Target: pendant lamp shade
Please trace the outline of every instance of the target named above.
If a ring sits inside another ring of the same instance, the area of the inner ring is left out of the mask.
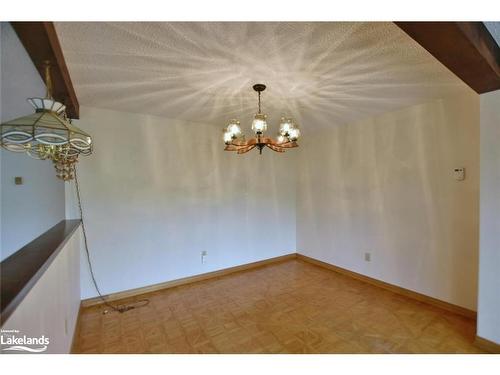
[[[67,118],[65,112],[66,107],[61,103],[53,99],[51,94],[52,86],[48,63],[46,69],[47,96],[43,98],[31,98],[27,99],[34,109],[34,113],[2,123],[0,129],[1,146],[9,151],[18,152],[24,152],[31,157],[37,159],[50,159],[56,163],[64,163],[68,165],[74,165],[79,155],[90,155],[92,151],[92,140],[90,135],[72,124]]]

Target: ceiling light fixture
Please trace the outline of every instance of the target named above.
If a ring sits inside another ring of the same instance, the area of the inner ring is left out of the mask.
[[[255,84],[253,88],[258,94],[258,112],[254,117],[252,128],[256,136],[247,141],[242,133],[239,121],[235,119],[231,121],[224,130],[223,136],[223,140],[226,145],[224,150],[229,151],[235,151],[239,154],[245,153],[256,147],[259,149],[259,153],[262,154],[262,148],[267,147],[277,152],[284,152],[289,148],[298,147],[297,141],[300,136],[300,131],[298,127],[291,118],[281,117],[279,132],[277,140],[262,135],[267,129],[267,116],[261,112],[261,94],[267,87],[263,84]]]
[[[43,160],[48,159],[53,161],[57,176],[65,181],[72,180],[74,176],[74,168],[80,154],[86,156],[92,154],[92,140],[90,135],[75,126],[67,119],[64,105],[54,100],[52,96],[52,82],[50,72],[50,63],[45,61],[45,80],[47,89],[45,98],[28,98],[28,102],[34,107],[35,113],[0,124],[1,132],[1,146],[10,151],[24,153],[35,159]]]

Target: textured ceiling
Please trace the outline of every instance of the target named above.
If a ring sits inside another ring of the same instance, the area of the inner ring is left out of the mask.
[[[250,87],[260,81],[269,87],[263,94],[263,111],[269,115],[270,124],[277,123],[283,113],[297,118],[304,130],[357,121],[368,116],[423,102],[451,94],[464,84],[408,36],[392,23],[337,22],[325,23],[176,23],[78,23],[56,23],[56,27],[79,100],[83,105],[176,118],[222,125],[231,118],[238,118],[245,124],[256,110],[256,95]]]
[[[500,46],[500,22],[484,22],[484,23],[488,30],[495,40],[498,45]]]

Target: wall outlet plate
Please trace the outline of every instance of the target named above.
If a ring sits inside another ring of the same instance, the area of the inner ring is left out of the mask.
[[[370,262],[371,260],[371,253],[367,252],[366,252],[364,256],[365,261]]]
[[[455,180],[460,181],[464,180],[465,178],[465,169],[464,167],[460,167],[458,168],[454,168],[453,173]]]

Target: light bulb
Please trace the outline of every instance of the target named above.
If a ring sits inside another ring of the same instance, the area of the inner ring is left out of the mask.
[[[227,126],[226,131],[229,133],[235,138],[237,138],[241,136],[241,129],[239,125],[239,121],[234,120]]]
[[[297,141],[300,136],[300,130],[297,128],[292,128],[291,130],[290,128],[289,137],[290,141]]]
[[[226,145],[230,144],[233,138],[233,135],[227,131],[223,133],[223,140]]]
[[[257,134],[262,134],[265,130],[266,132],[267,128],[266,115],[262,114],[256,114],[253,121],[252,126],[252,130]]]
[[[287,137],[281,134],[277,136],[277,142],[280,144],[288,142],[288,141]]]
[[[290,130],[294,128],[294,127],[293,123],[291,119],[287,119],[283,117],[282,119],[281,117],[280,130],[280,134],[288,137],[290,133]]]

